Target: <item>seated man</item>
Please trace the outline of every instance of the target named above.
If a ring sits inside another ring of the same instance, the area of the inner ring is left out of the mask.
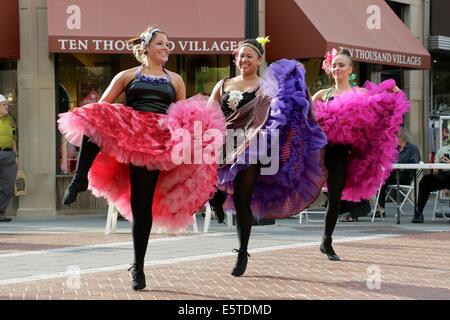
[[[398,158],[397,163],[419,163],[421,160],[420,153],[416,145],[411,143],[409,135],[403,127],[400,132],[398,137],[399,141],[399,154]],[[393,170],[389,177],[381,188],[380,193],[379,200],[380,212],[376,212],[376,217],[380,217],[380,214],[385,216],[385,206],[386,192],[388,185],[393,185],[397,183],[396,178],[396,174]],[[401,170],[399,176],[399,181],[401,185],[409,185],[414,178],[415,172],[414,170]]]
[[[419,185],[419,191],[417,207],[417,212],[411,223],[424,223],[423,211],[426,204],[428,200],[430,193],[436,191],[444,189],[450,189],[450,171],[444,171],[434,170],[433,174],[425,175],[422,179]],[[435,163],[446,163],[450,164],[450,146],[444,146],[439,149],[436,154],[435,159]]]

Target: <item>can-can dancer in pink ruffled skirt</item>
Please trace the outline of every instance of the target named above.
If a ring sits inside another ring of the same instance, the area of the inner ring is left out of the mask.
[[[364,199],[369,199],[375,195],[381,183],[385,181],[392,170],[392,165],[396,160],[398,152],[397,136],[403,121],[403,116],[409,109],[409,102],[404,92],[400,91],[393,80],[387,80],[378,85],[367,81],[362,88],[350,84],[353,64],[351,54],[346,48],[339,51],[334,49],[327,53],[323,65],[324,71],[334,79],[334,85],[328,89],[321,90],[313,96],[314,108],[318,121],[327,135],[328,144],[325,150],[325,165],[328,171],[327,188],[328,202],[326,212],[324,233],[320,249],[330,260],[337,261],[341,258],[336,254],[332,246],[332,237],[339,215],[342,200],[358,202]]]
[[[223,135],[225,130],[225,121],[219,105],[210,105],[206,96],[195,96],[186,100],[185,84],[179,75],[164,68],[169,56],[169,45],[166,33],[160,29],[149,28],[137,38],[130,40],[135,56],[142,66],[123,71],[116,75],[98,103],[90,104],[59,115],[59,129],[73,145],[82,145],[75,174],[64,196],[63,202],[68,205],[76,201],[77,195],[89,188],[95,196],[104,196],[109,203],[115,205],[123,216],[132,222],[132,230],[134,253],[134,262],[131,268],[132,288],[137,291],[145,288],[144,260],[152,225],[175,231],[181,230],[193,223],[193,216],[211,196],[215,190],[214,185],[217,180],[217,163],[192,163],[190,154],[182,161],[174,161],[174,151],[180,142],[189,146],[192,141],[181,141],[176,132],[194,132],[194,121],[197,130]],[[199,146],[207,148],[210,153],[218,152],[219,146],[215,147],[213,135],[208,135]],[[124,91],[127,105],[112,104]]]

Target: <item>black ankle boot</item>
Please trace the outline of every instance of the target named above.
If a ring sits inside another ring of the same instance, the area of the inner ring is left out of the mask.
[[[64,195],[63,202],[66,206],[76,201],[78,193],[81,192],[86,191],[88,187],[88,180],[86,179],[80,178],[76,175],[72,180],[66,191]]]
[[[146,281],[144,272],[143,267],[143,265],[139,265],[139,266],[135,263],[127,270],[131,272],[130,273],[132,278],[132,289],[136,291],[144,289],[146,286]]]
[[[225,213],[221,205],[217,207],[216,207],[212,210],[214,211],[217,218],[218,223],[222,224],[223,222],[224,224],[225,214]]]
[[[338,255],[335,252],[331,244],[332,242],[332,238],[330,237],[323,237],[322,242],[320,247],[320,251],[325,254],[326,254],[329,260],[336,261],[340,261],[340,259]]]
[[[424,218],[423,214],[418,214],[418,215],[414,217],[411,221],[413,223],[424,223]]]
[[[232,271],[231,275],[238,277],[244,274],[246,270],[247,263],[250,256],[246,250],[240,250],[234,249],[233,252],[237,252],[238,254],[236,265]]]
[[[223,205],[226,199],[226,194],[223,192],[218,190],[214,195],[209,201],[210,205],[212,209],[215,213],[218,223],[224,223],[225,215],[225,213],[223,209]]]

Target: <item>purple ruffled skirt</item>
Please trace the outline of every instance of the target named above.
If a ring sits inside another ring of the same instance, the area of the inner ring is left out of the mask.
[[[264,99],[260,99],[263,104],[269,99],[268,115],[264,124],[260,127],[254,139],[267,141],[266,147],[262,146],[257,143],[246,145],[239,157],[219,168],[219,188],[228,194],[224,209],[230,209],[234,208],[232,201],[235,177],[241,171],[246,169],[257,160],[263,160],[262,172],[254,189],[251,203],[252,213],[257,218],[286,218],[296,214],[308,207],[317,198],[326,179],[327,174],[323,161],[324,148],[327,143],[326,136],[312,115],[311,105],[308,95],[305,82],[305,69],[297,61],[283,59],[270,64],[263,77]],[[253,117],[258,117],[254,112]]]

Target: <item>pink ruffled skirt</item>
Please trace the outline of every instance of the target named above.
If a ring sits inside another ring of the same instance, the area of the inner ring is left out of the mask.
[[[351,145],[347,171],[347,176],[342,199],[358,202],[362,199],[369,199],[375,195],[380,186],[389,176],[392,169],[392,164],[396,162],[398,153],[398,141],[397,137],[402,123],[404,114],[409,110],[409,102],[404,92],[400,91],[395,93],[388,91],[396,85],[393,80],[387,80],[378,85],[366,81],[364,87],[367,93],[355,88],[349,92],[342,94],[327,102],[318,101],[314,104],[317,119],[327,136],[329,144]]]
[[[70,143],[79,146],[83,135],[87,136],[102,149],[89,172],[89,188],[95,196],[106,198],[110,204],[114,204],[125,218],[132,220],[130,197],[129,164],[145,167],[149,170],[160,170],[152,208],[153,224],[171,232],[181,231],[193,223],[193,216],[206,202],[214,192],[217,179],[217,162],[198,159],[204,154],[215,158],[222,142],[217,137],[225,133],[225,119],[218,105],[207,105],[208,97],[198,95],[188,99],[176,102],[170,106],[167,115],[148,112],[135,111],[131,108],[120,104],[98,103],[90,104],[59,115],[58,125],[61,132]]]

